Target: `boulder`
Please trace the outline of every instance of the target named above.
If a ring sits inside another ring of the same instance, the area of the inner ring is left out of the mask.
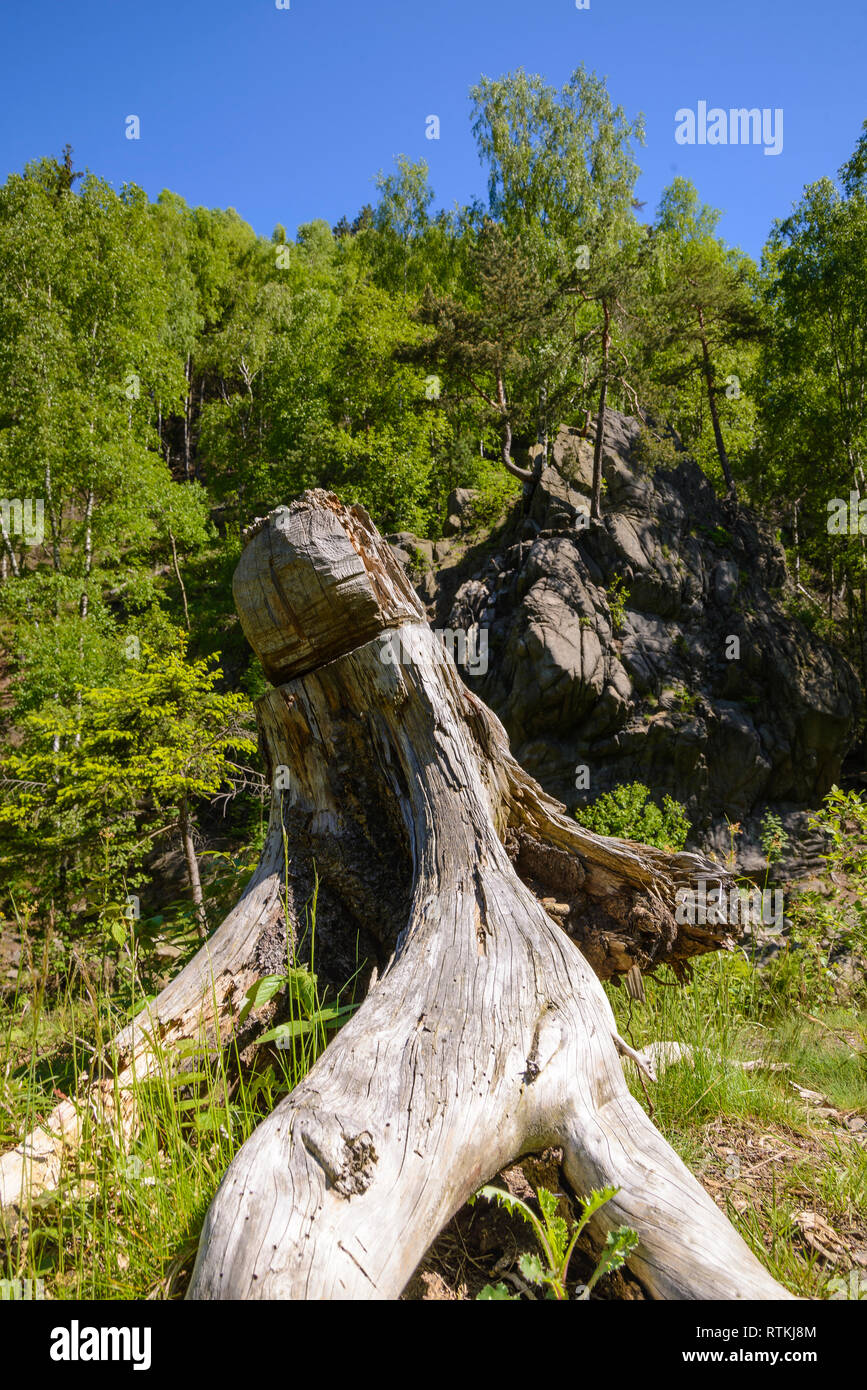
[[[744,507],[720,500],[694,461],[683,453],[677,466],[648,472],[636,459],[640,422],[609,410],[603,454],[603,520],[589,520],[592,444],[571,428],[560,430],[536,485],[489,544],[446,562],[424,594],[436,626],[456,628],[477,623],[489,629],[489,662],[485,675],[463,677],[503,720],[519,762],[553,794],[573,808],[622,782],[640,781],[685,803],[696,835],[719,839],[727,820],[745,821],[767,805],[815,806],[836,780],[857,728],[861,699],[857,677],[845,657],[788,614],[783,604],[793,590],[782,549],[759,517]],[[589,789],[576,792],[576,767],[589,767]],[[458,516],[458,491],[448,506]],[[459,501],[465,516],[468,488]]]
[[[474,504],[479,495],[478,490],[470,488],[457,488],[452,491],[448,497],[446,509],[447,517],[443,527],[443,535],[448,536],[453,536],[468,528],[473,522],[473,512]]]

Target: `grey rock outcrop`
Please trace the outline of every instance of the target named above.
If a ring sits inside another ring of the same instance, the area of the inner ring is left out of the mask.
[[[696,834],[717,834],[724,819],[743,820],[766,804],[815,805],[838,777],[857,721],[861,698],[857,678],[845,659],[784,610],[791,586],[782,549],[752,512],[719,500],[698,466],[684,454],[679,466],[649,472],[635,461],[640,423],[609,410],[603,459],[603,520],[588,518],[593,446],[571,430],[560,430],[549,465],[498,535],[467,549],[458,562],[422,577],[420,588],[437,627],[488,629],[489,657],[487,674],[463,678],[495,710],[507,728],[516,757],[552,793],[572,808],[621,782],[640,781],[685,803]],[[576,791],[576,771],[588,768],[588,790]]]
[[[452,490],[447,502],[447,516],[443,528],[444,536],[453,536],[458,534],[472,522],[474,504],[478,496],[478,490],[469,488],[460,488]]]

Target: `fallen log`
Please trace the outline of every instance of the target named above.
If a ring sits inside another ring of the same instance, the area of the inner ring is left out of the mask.
[[[398,1298],[437,1232],[484,1181],[524,1154],[558,1144],[575,1193],[611,1184],[620,1191],[593,1219],[594,1235],[627,1223],[641,1238],[628,1263],[651,1295],[661,1298],[787,1298],[632,1098],[624,1079],[614,1018],[600,981],[667,964],[681,976],[694,955],[731,944],[722,925],[678,925],[673,912],[676,891],[721,870],[703,859],[594,835],[574,822],[514,762],[501,724],[464,686],[427,624],[413,589],[362,508],[345,508],[329,494],[313,492],[252,526],[233,583],[241,623],[274,688],[257,703],[261,745],[273,794],[268,838],[259,868],[240,902],[196,958],[117,1042],[125,1083],[155,1068],[157,1049],[206,1025],[215,1041],[232,1036],[248,985],[301,945],[299,925],[316,883],[316,968],[320,978],[338,988],[364,959],[364,1001],[302,1082],[257,1129],[230,1166],[205,1219],[190,1298]],[[50,1182],[70,1142],[54,1114],[20,1149],[0,1160],[0,1202],[13,1204],[42,1179],[35,1149],[50,1144]],[[115,1099],[112,1112],[132,1128],[135,1110]]]

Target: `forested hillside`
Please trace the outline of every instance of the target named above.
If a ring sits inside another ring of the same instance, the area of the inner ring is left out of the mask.
[[[243,528],[256,515],[314,485],[366,506],[382,530],[439,537],[451,489],[476,487],[491,518],[512,494],[529,445],[552,440],[561,424],[586,428],[604,404],[653,415],[647,454],[670,459],[670,426],[718,489],[758,508],[783,537],[796,579],[798,616],[837,642],[865,677],[865,505],[860,503],[867,422],[867,160],[865,135],[840,173],[806,189],[798,207],[773,228],[760,267],[716,236],[717,215],[683,179],[675,179],[652,218],[633,199],[642,126],[612,105],[600,80],[580,70],[561,93],[521,74],[479,84],[474,93],[474,125],[488,193],[470,207],[436,211],[425,165],[404,161],[378,179],[378,202],[332,228],[314,221],[290,243],[279,226],[267,243],[230,210],[192,209],[168,190],[153,204],[134,186],[115,191],[94,173],[76,174],[72,154],[40,160],[7,181],[0,196],[1,357],[0,364],[0,472],[6,508],[1,562],[7,728],[17,730],[2,812],[9,888],[38,861],[43,884],[67,914],[80,889],[89,836],[111,827],[116,870],[133,851],[127,796],[106,824],[99,776],[73,811],[60,790],[40,804],[36,838],[16,846],[15,829],[36,807],[28,782],[42,783],[58,749],[80,759],[81,689],[123,692],[140,679],[139,650],[158,664],[220,652],[225,671],[253,696],[262,690],[226,598]]]
[[[761,804],[780,800],[824,817],[820,828],[846,884],[794,933],[810,964],[800,985],[783,959],[760,1007],[749,970],[695,993],[692,1024],[709,998],[735,998],[750,1029],[782,998],[806,1010],[849,1008],[860,989],[866,806],[853,789],[863,773],[867,643],[867,132],[852,131],[852,157],[780,211],[758,263],[719,236],[720,213],[677,176],[653,209],[637,202],[642,118],[613,105],[603,80],[581,67],[561,90],[519,71],[474,87],[472,125],[483,173],[471,205],[441,209],[426,164],[401,157],[376,179],[375,202],[340,219],[258,237],[234,209],[192,207],[169,189],[156,198],[77,169],[73,149],[34,160],[0,187],[0,914],[0,989],[9,995],[8,1078],[21,1066],[20,980],[99,994],[94,1037],[103,1038],[107,1016],[159,991],[167,966],[185,962],[234,900],[264,840],[269,788],[252,706],[269,686],[237,618],[231,583],[253,521],[317,487],[366,509],[443,627],[491,634],[490,667],[468,682],[505,720],[517,759],[573,809],[636,779],[686,805],[689,819],[658,833],[659,848],[681,850],[689,828],[722,839]],[[534,694],[544,657],[554,681],[567,666],[532,626],[547,621],[561,638],[567,618],[585,665],[580,708]],[[541,617],[526,594],[534,575],[556,589],[558,537],[587,534],[587,565]],[[620,522],[597,540],[625,493],[636,517],[646,505],[655,556],[646,568]],[[586,822],[603,833],[651,838],[632,793]],[[203,1124],[218,1150],[197,1172],[189,1203],[199,1214],[236,1141],[219,1138],[219,1117]],[[767,850],[762,888],[788,842],[774,813],[753,829]],[[830,1294],[824,1277],[778,1260],[774,1272],[795,1291]],[[0,1092],[0,1150],[19,1133],[14,1088]],[[732,632],[739,633],[738,676],[706,674]],[[739,626],[714,616],[709,650],[707,605],[739,595]],[[861,1085],[839,1078],[838,1113],[855,1112]],[[61,1269],[62,1235],[42,1240],[47,1269]],[[827,939],[828,914],[848,923],[835,955]],[[845,1207],[855,1232],[863,1158]],[[43,1087],[63,1095],[80,1060]],[[490,606],[511,573],[507,617]],[[251,1126],[274,1075],[243,1111]],[[600,769],[596,782],[573,781],[586,762]],[[703,781],[688,746],[709,755]],[[828,1027],[855,1038],[850,1014]],[[527,572],[523,546],[544,540]],[[725,1083],[747,1107],[742,1076]],[[633,742],[614,740],[629,714]]]

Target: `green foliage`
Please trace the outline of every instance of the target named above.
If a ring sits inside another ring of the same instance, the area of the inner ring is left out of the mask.
[[[121,1014],[131,1017],[157,980],[159,945],[189,951],[196,931],[194,904],[173,901],[135,922],[127,895],[142,885],[149,851],[194,822],[236,775],[235,757],[255,757],[248,704],[267,684],[234,619],[229,582],[249,519],[315,485],[367,506],[380,528],[436,537],[452,487],[477,487],[476,524],[493,525],[522,487],[503,467],[517,451],[608,404],[653,410],[636,455],[647,468],[678,463],[672,428],[716,486],[726,486],[724,452],[740,489],[764,509],[819,601],[788,594],[789,616],[847,647],[867,681],[864,537],[827,531],[829,498],[862,491],[867,432],[867,128],[838,176],[809,185],[791,214],[774,226],[760,269],[717,235],[719,215],[680,177],[664,193],[652,226],[642,225],[633,202],[643,124],[612,104],[604,80],[580,67],[559,90],[521,69],[473,88],[473,130],[488,177],[488,202],[437,212],[426,165],[403,157],[377,179],[377,203],[332,230],[321,220],[263,239],[232,210],[193,208],[168,191],[151,204],[141,188],[73,174],[69,160],[37,159],[0,187],[0,492],[45,504],[42,539],[0,529],[0,629],[4,710],[0,816],[0,904],[24,934],[43,931],[46,969],[85,940],[113,959],[122,996],[58,1005],[57,1036],[72,1053],[39,1089],[41,994],[9,1010],[0,1101],[0,1143],[16,1143],[24,1115],[83,1072]],[[166,1265],[200,1214],[238,1142],[301,1074],[347,1010],[320,997],[315,972],[294,958],[252,986],[240,1014],[276,1010],[253,1075],[231,1079],[202,1043],[184,1080],[145,1087],[143,1142],[122,1161],[94,1147],[85,1158],[106,1181],[87,1221],[48,1203],[19,1255],[57,1271],[109,1233],[139,1228]],[[741,1023],[830,1006],[863,988],[842,961],[867,953],[866,798],[834,789],[815,821],[828,837],[829,894],[805,893],[787,907],[793,935],[759,976],[743,958],[703,963],[678,1005],[648,982],[655,1038],[682,1035],[726,1053]],[[633,783],[576,814],[590,829],[679,850],[689,830],[682,806]],[[673,1069],[659,1086],[660,1111],[671,1124],[755,1105],[759,1079],[699,1061],[686,1080]],[[213,902],[232,902],[262,840],[261,808],[235,803],[232,829],[245,840],[240,850],[211,855]],[[540,1289],[565,1276],[566,1234],[540,1191],[541,1256],[525,1256],[522,1276]],[[843,1088],[818,1045],[796,1055],[819,1086]],[[767,815],[761,834],[769,870],[786,848],[780,821]],[[90,1288],[111,1297],[122,1282],[119,1244]],[[622,630],[628,591],[618,577],[608,594],[613,631]],[[143,1249],[132,1255],[131,1287],[147,1291]],[[729,529],[697,527],[702,540],[731,549]],[[697,698],[678,691],[675,706],[690,714]],[[513,1298],[502,1283],[482,1297]]]
[[[414,164],[403,155],[397,157],[397,173],[391,175],[379,174],[376,181],[380,199],[373,216],[373,227],[379,235],[371,239],[373,265],[378,281],[391,290],[400,289],[405,296],[410,288],[416,291],[423,289],[426,279],[423,249],[426,234],[429,228],[429,211],[434,195],[428,181],[428,165],[423,161]]]
[[[659,468],[675,468],[682,459],[683,451],[678,449],[675,439],[670,433],[661,433],[642,423],[634,449],[634,459],[651,475]]]
[[[353,1010],[352,1006],[338,1007],[321,1005],[318,998],[316,976],[304,967],[289,967],[283,974],[263,976],[252,985],[245,996],[245,1000],[238,1022],[243,1023],[251,1011],[261,1008],[279,993],[284,992],[292,1014],[297,1016],[257,1035],[256,1045],[274,1042],[281,1046],[305,1034],[324,1033],[325,1029],[339,1026]]]
[[[301,1082],[324,1043],[322,1034],[306,1035],[294,1045],[260,1049],[241,1064],[242,1029],[221,1045],[203,1032],[169,1048],[152,1028],[154,1071],[135,1083],[135,1135],[118,1137],[113,1127],[92,1122],[85,1106],[78,1159],[64,1166],[57,1190],[42,1194],[34,1201],[26,1224],[5,1225],[0,1236],[0,1278],[43,1278],[49,1298],[179,1298],[189,1275],[207,1209],[230,1162],[263,1119]],[[56,1103],[55,1088],[69,1095],[83,1094],[92,1074],[94,1054],[119,1090],[129,1085],[112,1039],[118,1028],[148,1009],[154,998],[142,989],[139,958],[130,942],[120,957],[130,968],[117,974],[111,991],[84,951],[73,958],[61,939],[32,939],[32,918],[19,917],[23,948],[16,977],[0,990],[0,1148],[7,1149]],[[309,950],[305,972],[298,966],[296,979],[315,980],[315,955]],[[45,991],[46,972],[60,976],[60,983]],[[307,910],[307,929],[315,920],[315,900]],[[42,958],[35,973],[27,964]],[[307,984],[299,992],[312,999]]]
[[[828,870],[829,894],[809,889],[792,898],[787,910],[793,926],[784,953],[774,961],[769,983],[776,999],[803,1005],[812,1000],[827,1006],[846,992],[863,993],[863,971],[867,961],[867,794],[842,790],[835,785],[808,824],[823,834],[826,840],[825,859]],[[840,976],[839,966],[846,957],[851,957],[857,970],[848,985]],[[770,839],[769,863],[776,850],[776,839]]]
[[[65,902],[81,893],[91,908],[100,906],[117,938],[116,888],[141,883],[140,864],[155,837],[179,826],[190,800],[214,795],[229,775],[231,751],[252,752],[257,746],[249,731],[250,709],[245,697],[216,691],[222,674],[208,658],[186,661],[187,636],[178,631],[173,647],[163,655],[145,646],[139,660],[128,660],[110,683],[77,689],[70,704],[49,700],[21,717],[21,745],[4,760],[6,777],[0,811],[2,863],[21,874],[38,876],[45,888]]]
[[[284,859],[283,909],[285,921],[291,925],[287,935],[287,962],[284,971],[262,976],[249,987],[237,1019],[242,1026],[254,1011],[261,1010],[282,994],[279,1012],[289,1015],[268,1029],[256,1034],[254,1045],[275,1044],[278,1051],[291,1053],[293,1069],[304,1075],[328,1043],[328,1034],[341,1026],[358,1005],[341,1005],[339,994],[336,1002],[327,1004],[320,997],[317,977],[310,965],[299,963],[299,954],[308,944],[311,963],[315,954],[316,918],[318,898],[318,877],[315,881],[312,897],[306,908],[304,925],[293,922],[290,914],[288,841],[284,830],[283,837]],[[351,988],[355,976],[344,988]]]
[[[630,122],[621,107],[613,107],[604,80],[581,65],[559,91],[547,85],[539,75],[528,75],[522,69],[495,80],[484,78],[472,89],[473,127],[480,155],[489,168],[489,208],[510,232],[538,226],[570,246],[581,238],[596,248],[620,231],[619,220],[631,214],[634,183],[639,172],[631,146],[644,140],[643,118]]]
[[[669,688],[674,707],[681,713],[688,716],[695,712],[701,697],[698,691],[690,692],[681,684]],[[677,648],[686,656],[689,650],[687,645],[685,652],[683,648]]]
[[[674,852],[682,849],[690,828],[683,806],[668,795],[663,795],[662,810],[650,798],[650,790],[641,783],[618,784],[611,792],[605,793],[587,807],[576,810],[576,819],[589,829],[599,834],[629,839]]]
[[[690,181],[678,176],[663,194],[650,235],[644,314],[634,341],[645,399],[655,412],[669,422],[711,477],[728,490],[733,482],[732,459],[740,472],[754,438],[756,410],[752,393],[761,327],[758,279],[753,263],[739,251],[727,247],[715,234],[720,212],[700,203],[698,193]],[[653,458],[660,448],[643,444],[643,452]]]
[[[582,1199],[583,1212],[579,1221],[571,1223],[571,1231],[565,1219],[557,1214],[559,1197],[542,1186],[537,1189],[537,1198],[541,1212],[541,1219],[526,1202],[496,1187],[486,1185],[470,1201],[485,1198],[518,1215],[532,1227],[542,1252],[542,1257],[524,1252],[518,1261],[521,1274],[529,1283],[548,1290],[546,1297],[560,1301],[568,1299],[567,1281],[569,1264],[577,1241],[590,1220],[620,1190],[613,1187],[593,1191]],[[581,1287],[576,1296],[586,1301],[599,1279],[621,1267],[638,1243],[638,1234],[624,1225],[607,1233],[604,1249],[587,1284]],[[478,1300],[516,1300],[503,1283],[486,1287],[477,1295]]]
[[[497,523],[505,510],[516,501],[520,494],[520,486],[515,479],[498,469],[486,464],[478,470],[473,483],[478,493],[472,505],[473,526],[489,528]]]
[[[837,183],[827,177],[807,186],[791,214],[775,224],[763,257],[765,334],[761,365],[763,389],[759,425],[761,446],[757,458],[757,493],[764,504],[774,496],[785,497],[788,529],[796,557],[813,565],[824,586],[845,594],[845,615],[833,634],[845,637],[863,680],[867,680],[867,627],[862,580],[866,564],[862,535],[829,531],[829,503],[863,493],[864,461],[867,448],[867,399],[864,364],[867,359],[867,316],[864,311],[864,287],[867,282],[867,193],[863,173],[863,133],[853,156],[839,172]],[[823,632],[821,605],[804,603],[796,616]]]
[[[725,527],[719,526],[709,527],[699,524],[695,526],[695,531],[700,533],[710,539],[714,544],[724,548],[731,547],[734,543],[734,539],[732,535]]]
[[[625,607],[630,595],[630,591],[622,577],[618,575],[606,590],[606,596],[611,616],[612,629],[615,633],[622,630],[625,618]]]
[[[495,1285],[486,1285],[480,1292],[477,1297],[477,1301],[520,1301],[520,1295],[511,1293],[510,1292],[507,1285],[501,1281]]]
[[[652,228],[638,222],[633,200],[642,125],[613,104],[602,79],[580,66],[559,89],[521,69],[473,87],[473,133],[489,178],[488,203],[436,212],[427,166],[401,156],[377,181],[377,204],[332,231],[321,219],[266,241],[230,210],[193,209],[169,191],[152,204],[135,185],[116,191],[99,177],[74,178],[65,162],[38,160],[0,187],[0,469],[7,494],[44,499],[45,536],[38,546],[15,534],[0,537],[7,577],[0,584],[0,621],[16,663],[15,716],[116,677],[125,633],[164,651],[182,621],[197,652],[221,645],[234,680],[246,682],[249,657],[232,625],[225,579],[246,522],[309,486],[324,486],[366,506],[381,528],[437,536],[450,489],[478,487],[477,522],[491,525],[518,489],[502,465],[563,423],[583,423],[600,402],[655,408],[639,453],[651,463],[676,461],[671,425],[713,478],[721,465],[709,413],[712,399],[738,476],[800,502],[800,550],[844,585],[848,640],[862,645],[860,539],[823,535],[825,485],[846,496],[864,453],[860,379],[865,198],[860,144],[835,185],[817,183],[770,240],[763,273],[717,237],[717,215],[682,178],[665,191]],[[841,623],[809,605],[800,616],[832,636]],[[835,440],[831,471],[812,463]],[[611,616],[620,627],[619,589]],[[710,538],[730,544],[723,527]]]
[[[769,866],[783,857],[789,841],[779,816],[768,810],[763,815],[760,828],[760,842]]]

